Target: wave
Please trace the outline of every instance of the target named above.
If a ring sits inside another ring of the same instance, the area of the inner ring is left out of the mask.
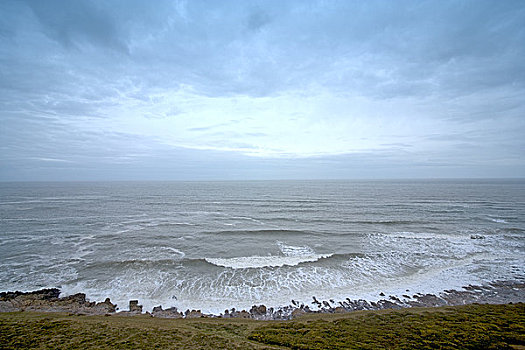
[[[214,265],[223,267],[227,267],[235,269],[273,267],[292,266],[296,266],[303,263],[309,263],[316,262],[322,259],[332,258],[335,254],[317,254],[311,247],[305,246],[296,246],[288,245],[280,241],[275,242],[283,255],[253,256],[226,258],[205,258],[205,261]]]
[[[263,256],[255,256],[224,258],[193,258],[171,259],[155,259],[143,258],[133,259],[113,260],[94,262],[87,265],[88,269],[101,269],[107,271],[113,269],[130,269],[134,270],[138,269],[149,268],[157,270],[162,266],[167,267],[182,267],[192,269],[207,269],[211,267],[219,268],[244,269],[258,269],[282,267],[294,267],[300,265],[333,260],[340,263],[356,255],[350,254],[317,254],[306,256],[279,256],[275,255]]]
[[[278,229],[264,229],[260,230],[231,230],[213,231],[201,232],[202,234],[225,235],[285,235],[308,235],[317,234],[320,232],[298,230]]]
[[[314,256],[316,254],[315,253],[312,248],[311,248],[307,246],[293,246],[284,244],[283,242],[277,241],[276,243],[278,246],[280,250],[285,256],[292,257],[310,256]]]
[[[505,220],[500,218],[491,218],[489,217],[488,219],[493,222],[498,223],[509,223]]]
[[[334,254],[319,254],[315,255],[284,256],[253,256],[245,257],[223,258],[204,258],[205,261],[216,266],[227,267],[234,269],[257,268],[271,267],[294,266],[307,262],[315,262],[321,259],[330,257]]]

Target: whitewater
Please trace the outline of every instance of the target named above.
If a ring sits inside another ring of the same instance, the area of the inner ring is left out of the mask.
[[[436,293],[472,284],[482,284],[497,281],[525,281],[525,180],[418,180],[378,181],[256,181],[224,182],[105,182],[81,183],[0,183],[0,291],[58,288],[66,295],[82,292],[91,300],[102,301],[108,296],[124,310],[130,299],[138,299],[147,311],[158,305],[218,314],[227,308],[248,309],[256,303],[276,307],[290,304],[291,300],[309,304],[314,296],[321,300],[363,299],[372,301],[380,299],[379,293],[398,295],[405,293]]]

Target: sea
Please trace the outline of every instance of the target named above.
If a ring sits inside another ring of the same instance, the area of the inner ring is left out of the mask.
[[[364,299],[371,301],[380,299],[379,294],[430,293],[499,281],[525,281],[525,180],[447,180],[303,181],[145,182],[88,182],[0,183],[0,291],[29,291],[44,288],[59,288],[63,296],[83,292],[92,301],[101,301],[108,297],[124,311],[130,299],[138,299],[147,311],[158,305],[218,314],[228,308],[249,309],[252,305],[281,306],[296,302],[310,304],[313,296],[320,300]]]

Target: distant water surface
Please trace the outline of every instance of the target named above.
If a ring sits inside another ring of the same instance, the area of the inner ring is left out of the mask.
[[[289,304],[292,299],[309,303],[314,295],[321,299],[363,298],[377,301],[379,291],[399,295],[408,289],[412,292],[439,292],[447,289],[499,280],[525,280],[525,180],[454,180],[408,181],[307,181],[183,182],[35,183],[0,183],[0,290],[32,290],[45,287],[59,287],[66,294],[85,292],[92,301],[109,297],[124,309],[129,299],[137,299],[148,309],[160,304],[166,307],[193,308],[218,313],[229,307],[246,308],[254,304],[273,306]]]

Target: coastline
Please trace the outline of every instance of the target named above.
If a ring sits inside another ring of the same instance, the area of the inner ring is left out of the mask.
[[[303,315],[314,314],[342,314],[365,310],[401,309],[419,307],[438,307],[463,305],[476,303],[483,304],[497,304],[520,303],[525,302],[525,282],[519,281],[495,281],[484,285],[471,285],[465,286],[460,290],[446,290],[440,293],[432,294],[410,293],[409,289],[402,296],[386,295],[378,290],[379,298],[376,302],[362,299],[354,300],[347,298],[343,300],[318,300],[314,295],[309,306],[292,300],[290,305],[280,306],[253,305],[249,310],[226,309],[223,313],[218,314],[204,313],[199,309],[187,310],[179,310],[174,307],[164,309],[161,305],[154,307],[153,310],[144,312],[139,300],[131,300],[125,310],[122,305],[113,304],[110,298],[97,302],[87,300],[85,293],[79,293],[67,296],[60,296],[60,290],[55,288],[45,289],[29,292],[0,292],[0,312],[16,312],[23,311],[61,313],[67,313],[77,315],[113,315],[130,316],[147,315],[159,318],[238,318],[260,320],[289,320]]]
[[[288,321],[257,321],[252,319],[220,318],[167,319],[140,315],[133,317],[121,316],[83,315],[63,313],[22,312],[0,313],[0,342],[2,349],[46,348],[51,349],[269,349],[474,349],[525,349],[525,303],[512,304],[475,304],[426,308],[416,307],[412,308],[380,310],[367,310],[338,314],[321,313],[304,315]]]

